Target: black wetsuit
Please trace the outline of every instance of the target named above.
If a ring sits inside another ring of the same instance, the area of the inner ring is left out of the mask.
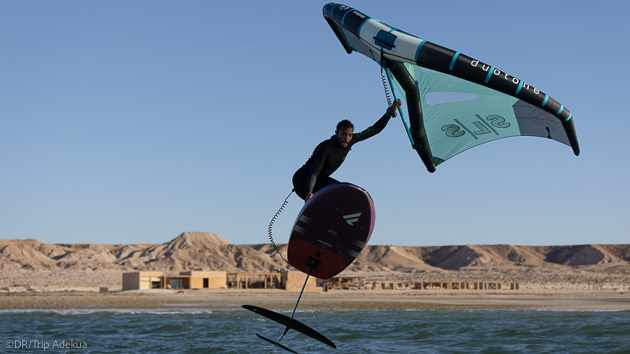
[[[316,192],[326,186],[332,184],[340,182],[329,176],[340,167],[354,144],[367,139],[381,132],[386,126],[393,113],[388,110],[375,124],[359,133],[353,134],[352,138],[345,148],[340,145],[334,135],[329,139],[322,142],[316,147],[312,155],[304,165],[296,171],[293,177],[293,183],[296,194],[301,198],[305,199],[307,194]]]

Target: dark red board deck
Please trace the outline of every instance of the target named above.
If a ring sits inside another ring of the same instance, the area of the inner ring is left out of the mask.
[[[298,215],[293,227],[288,246],[288,260],[291,265],[302,272],[308,273],[313,260],[317,265],[310,271],[311,275],[321,279],[330,279],[348,267],[356,258],[367,243],[373,230],[375,219],[375,213],[373,201],[367,191],[355,185],[348,183],[341,183],[327,186],[316,193],[304,206]]]

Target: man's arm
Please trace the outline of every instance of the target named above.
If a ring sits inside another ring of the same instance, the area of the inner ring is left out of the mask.
[[[394,117],[396,111],[401,105],[400,99],[397,99],[387,110],[385,114],[374,124],[361,132],[357,134],[355,138],[357,142],[367,139],[378,134],[385,128],[388,123],[390,118]]]

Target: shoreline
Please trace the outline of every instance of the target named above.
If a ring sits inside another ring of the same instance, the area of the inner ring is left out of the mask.
[[[362,311],[441,310],[548,310],[571,311],[630,311],[630,293],[614,291],[532,291],[522,290],[518,292],[506,290],[481,291],[477,290],[442,291],[438,290],[334,290],[326,292],[304,292],[298,310],[353,310]],[[292,309],[299,294],[295,291],[252,289],[247,290],[231,289],[220,289],[216,290],[203,290],[125,291],[105,293],[85,292],[26,292],[0,293],[0,313],[5,310],[117,310],[121,309],[182,310],[229,310],[240,309],[241,304],[250,304],[274,310],[283,311]]]

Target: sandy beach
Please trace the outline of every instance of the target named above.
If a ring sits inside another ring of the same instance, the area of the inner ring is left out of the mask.
[[[513,291],[435,290],[336,290],[325,292],[305,292],[298,308],[304,310],[320,309],[341,310],[449,310],[462,309],[466,310],[483,309],[510,310],[589,310],[594,311],[611,310],[630,310],[630,293],[613,291],[521,291],[517,293]],[[277,310],[291,310],[298,296],[298,292],[279,290],[250,289],[246,290],[227,289],[223,290],[144,290],[107,293],[85,292],[47,292],[43,293],[25,292],[0,294],[0,310],[27,309],[44,310],[55,309],[237,309],[243,304],[250,304]]]

